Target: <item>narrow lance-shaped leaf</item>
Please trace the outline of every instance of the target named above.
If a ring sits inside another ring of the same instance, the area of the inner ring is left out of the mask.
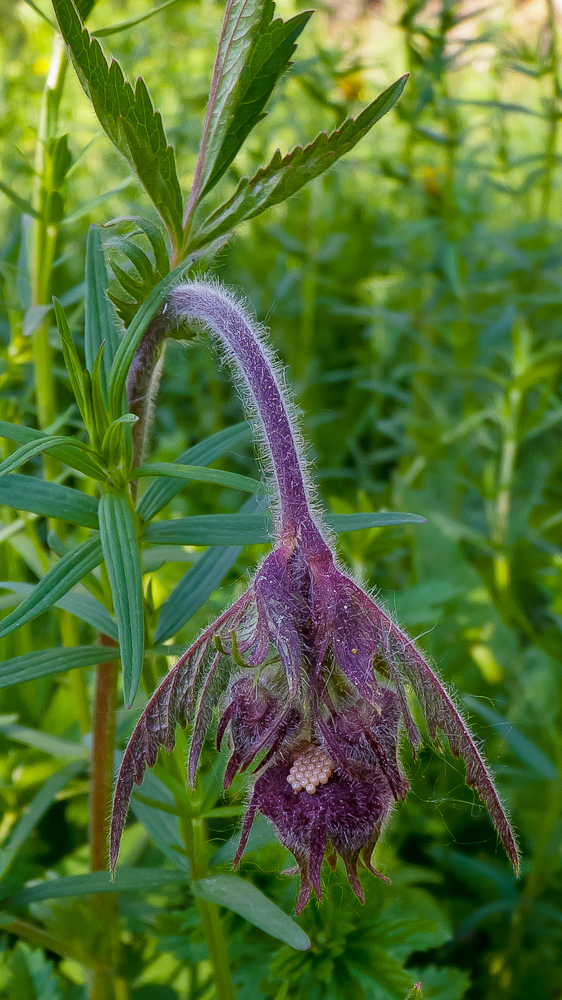
[[[92,36],[98,38],[107,37],[120,32],[127,31],[132,27],[149,19],[178,2],[180,0],[165,0],[167,1],[138,16],[129,19],[123,22],[93,31]]]
[[[17,473],[11,473],[0,478],[0,503],[18,510],[28,511],[46,517],[53,517],[88,527],[98,528],[97,509],[98,503],[96,499],[67,486]]]
[[[225,515],[197,515],[184,518],[154,522],[147,527],[144,536],[145,541],[154,544],[205,545],[239,545],[267,543],[270,539],[268,521],[263,514],[229,514]]]
[[[82,646],[80,647],[54,647],[44,650],[29,653],[7,660],[0,664],[0,688],[4,688],[30,680],[78,668],[90,666],[119,658],[119,652],[116,648],[96,646]]]
[[[162,476],[189,481],[205,482],[239,489],[246,492],[257,493],[264,493],[264,487],[261,482],[246,476],[208,468],[200,466],[184,465],[174,463],[158,462],[141,466],[132,472],[130,478],[135,479],[139,477],[158,477]]]
[[[207,465],[223,455],[236,445],[251,440],[251,431],[249,425],[244,421],[214,434],[188,449],[175,460],[174,464],[190,464]],[[182,484],[166,478],[161,478],[150,485],[142,497],[137,507],[137,512],[145,521],[149,520],[171,500],[182,488]]]
[[[145,541],[155,544],[205,545],[260,544],[266,543],[271,539],[272,522],[266,515],[255,513],[237,514],[199,515],[154,522],[147,527],[144,535]],[[325,520],[336,532],[342,533],[376,527],[392,526],[410,523],[424,523],[425,519],[419,515],[402,513],[381,512],[381,513],[341,515],[326,515]]]
[[[32,620],[52,606],[77,583],[101,562],[102,554],[99,538],[94,537],[69,552],[58,561],[35,587],[32,594],[27,598],[10,614],[0,622],[0,637],[8,634],[27,622]]]
[[[194,235],[189,249],[196,249],[227,233],[244,220],[255,217],[273,205],[283,202],[311,180],[325,171],[338,159],[352,149],[356,144],[394,105],[403,91],[407,78],[403,76],[385,91],[355,119],[349,118],[336,130],[330,134],[322,133],[307,147],[297,147],[284,157],[278,149],[267,167],[260,168],[251,179],[242,179],[234,195],[207,218],[201,228]]]
[[[101,125],[118,150],[125,156],[134,169],[165,223],[175,243],[181,243],[182,223],[182,198],[176,171],[173,149],[167,143],[162,124],[160,113],[154,111],[147,89],[142,79],[138,79],[134,90],[126,79],[118,63],[114,59],[109,66],[99,43],[83,26],[72,0],[52,0],[62,34],[71,51],[80,81],[93,106]]]
[[[90,625],[97,631],[117,640],[117,630],[115,622],[105,607],[89,593],[72,591],[62,596],[53,605],[66,611]],[[0,581],[0,587],[11,591],[16,595],[27,597],[33,594],[36,585],[29,584],[19,581]],[[17,598],[14,598],[14,603],[18,603]]]
[[[263,110],[279,78],[290,64],[290,60],[296,48],[296,41],[312,15],[311,10],[301,13],[285,22],[279,18],[273,20],[275,5],[272,0],[266,0],[259,23],[244,65],[238,79],[231,104],[228,126],[216,158],[213,169],[202,191],[202,197],[214,186],[234,159],[246,138],[255,126],[265,115]]]
[[[177,633],[183,626],[199,609],[219,585],[243,550],[243,546],[208,547],[202,556],[187,572],[179,582],[161,608],[155,635],[155,642],[165,641]]]
[[[62,306],[57,298],[53,296],[53,301],[57,323],[59,331],[65,364],[70,380],[72,391],[86,427],[88,428],[90,415],[84,388],[83,370],[74,344],[66,315]]]
[[[127,497],[121,494],[106,493],[101,498],[99,508],[100,539],[109,579],[118,631],[123,675],[124,699],[126,706],[130,706],[136,693],[141,674],[144,648],[143,600],[140,558],[133,514]]]
[[[77,449],[75,440],[70,439],[72,443],[49,447],[48,452],[65,464],[99,480],[103,480],[106,476],[98,463],[84,450]],[[0,436],[22,444],[43,440],[50,435],[26,426],[0,421]]]
[[[59,445],[64,445],[67,450],[66,463],[74,466],[75,451],[88,452],[87,446],[64,435],[43,435],[43,436],[22,446],[0,464],[0,478],[23,465],[32,458],[44,452],[52,453]]]
[[[48,880],[37,885],[26,888],[11,896],[5,896],[1,899],[0,906],[7,909],[49,899],[72,897],[104,893],[116,893],[126,891],[146,891],[152,889],[161,889],[168,885],[186,884],[189,880],[188,872],[178,869],[174,870],[141,868],[122,869],[112,881],[108,872],[92,872],[81,875],[67,876]]]
[[[144,827],[156,845],[175,866],[188,872],[190,871],[189,861],[185,853],[185,846],[181,835],[178,817],[166,810],[174,808],[174,798],[172,794],[153,772],[146,772],[141,790],[142,796],[154,803],[150,805],[134,794],[131,801],[131,808],[136,818]]]
[[[172,636],[195,614],[221,582],[231,568],[242,551],[244,545],[234,545],[226,547],[209,547],[195,565],[190,568],[177,585],[161,608],[155,635],[155,642],[164,641]],[[248,518],[255,510],[263,511],[267,500],[262,496],[254,496],[245,501],[238,518]]]
[[[104,257],[100,231],[97,226],[91,225],[88,230],[86,245],[84,339],[86,366],[91,375],[102,344],[105,342],[100,373],[102,388],[105,396],[107,392],[107,384],[113,360],[118,347],[118,320],[113,306],[107,295],[108,279]]]

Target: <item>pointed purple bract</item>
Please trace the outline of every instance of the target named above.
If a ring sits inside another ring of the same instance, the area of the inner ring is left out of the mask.
[[[407,703],[407,686],[414,689],[433,739],[441,729],[455,755],[465,759],[468,784],[479,791],[516,872],[520,863],[514,834],[492,779],[459,710],[419,650],[378,605],[339,568],[318,517],[311,512],[311,490],[304,472],[300,438],[291,419],[291,405],[262,333],[234,297],[218,285],[199,281],[177,287],[168,299],[166,317],[172,326],[185,322],[202,324],[225,348],[264,442],[273,477],[276,507],[276,542],[244,595],[211,625],[179,660],[147,704],[125,752],[116,787],[111,828],[111,866],[114,870],[131,791],[142,780],[146,766],[154,766],[159,747],[173,748],[175,725],[190,726],[189,781],[193,782],[203,741],[216,705],[223,701],[217,743],[229,736],[232,752],[225,774],[225,788],[239,772],[257,763],[258,776],[244,822],[235,864],[242,853],[257,810],[273,821],[281,840],[295,856],[302,879],[297,912],[307,903],[313,887],[320,897],[320,868],[325,855],[331,863],[338,853],[344,861],[352,889],[363,899],[357,869],[360,862],[372,872],[371,855],[395,800],[404,798],[409,785],[400,769],[397,752],[399,725],[403,725],[413,746],[421,740]],[[330,776],[316,777],[314,789],[295,791],[286,779],[304,744],[331,761]]]

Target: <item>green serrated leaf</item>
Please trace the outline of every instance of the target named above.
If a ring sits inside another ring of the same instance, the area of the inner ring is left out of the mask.
[[[71,550],[57,562],[34,588],[33,593],[20,604],[16,609],[0,622],[0,636],[7,635],[25,623],[32,620],[49,608],[102,561],[102,553],[100,543],[96,536]]]
[[[284,157],[278,149],[268,165],[260,169],[251,179],[243,178],[233,196],[208,217],[190,242],[190,251],[206,245],[231,230],[242,221],[257,216],[271,206],[283,202],[307,183],[322,173],[347,152],[393,107],[403,91],[407,79],[405,75],[385,91],[355,119],[349,118],[336,130],[330,134],[322,133],[307,147],[297,147]]]
[[[21,510],[29,511],[44,517],[54,517],[71,523],[93,528],[98,527],[97,510],[97,500],[72,488],[18,473],[12,473],[0,478],[0,503]]]
[[[234,159],[245,140],[254,127],[264,116],[263,110],[279,78],[290,64],[290,60],[296,48],[296,41],[312,15],[312,11],[301,13],[286,22],[279,18],[273,21],[275,6],[272,0],[266,0],[245,62],[238,79],[231,103],[227,128],[215,160],[213,169],[201,193],[202,198],[215,185]]]
[[[100,500],[99,510],[100,539],[109,579],[118,631],[123,675],[124,702],[129,708],[136,693],[141,674],[144,648],[143,596],[140,557],[133,514],[127,497],[122,494],[105,493]]]
[[[0,664],[0,688],[4,688],[30,680],[78,668],[90,666],[119,658],[119,651],[112,647],[89,646],[79,647],[53,647],[49,649],[32,652],[7,660]]]
[[[117,630],[115,621],[103,605],[90,594],[77,592],[69,592],[56,601],[53,605],[66,611],[90,625],[97,631],[117,640]],[[0,581],[0,587],[9,590],[15,594],[27,597],[33,593],[35,585],[17,581]],[[16,598],[13,603],[17,603]]]
[[[157,477],[161,476],[190,481],[204,482],[227,486],[253,493],[262,493],[266,490],[261,482],[250,477],[194,465],[183,465],[175,463],[156,462],[142,466],[132,472],[130,478],[135,479],[141,477]]]
[[[147,254],[133,240],[119,236],[109,237],[105,244],[110,246],[124,254],[133,265],[137,271],[143,285],[154,280],[154,273],[152,263]]]
[[[154,256],[155,267],[159,277],[164,277],[170,270],[168,254],[165,241],[161,231],[158,226],[151,221],[138,216],[124,216],[113,220],[105,226],[117,225],[126,223],[130,225],[135,226],[146,236],[150,243]]]
[[[99,227],[91,225],[88,230],[86,245],[85,280],[85,295],[84,340],[86,367],[91,374],[101,346],[105,342],[103,357],[103,367],[100,373],[105,398],[107,394],[107,386],[112,365],[119,343],[117,330],[118,322],[114,308],[107,295],[108,279]]]
[[[191,886],[194,895],[232,910],[273,937],[284,942],[297,950],[305,951],[310,947],[311,943],[308,937],[295,921],[270,900],[253,884],[235,875],[225,874],[192,881]]]
[[[180,245],[182,233],[182,200],[172,147],[167,144],[159,111],[155,113],[145,83],[139,77],[134,90],[126,80],[119,64],[114,60],[108,65],[99,43],[83,26],[72,0],[52,0],[62,34],[70,49],[82,86],[92,102],[97,117],[110,139],[133,167],[169,230],[175,244]]]
[[[190,464],[207,465],[223,455],[236,445],[243,443],[251,439],[251,429],[245,421],[214,434],[185,451],[176,459],[174,464]],[[138,504],[137,511],[140,517],[148,521],[158,512],[183,488],[181,484],[169,479],[162,478],[149,486]]]
[[[111,267],[115,277],[124,291],[139,304],[146,296],[146,292],[150,285],[137,278],[129,271],[124,268],[114,260],[112,260]]]

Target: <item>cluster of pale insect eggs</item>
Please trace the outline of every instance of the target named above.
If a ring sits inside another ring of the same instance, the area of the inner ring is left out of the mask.
[[[314,794],[319,784],[325,785],[331,776],[333,768],[333,763],[323,750],[313,744],[308,743],[299,750],[295,756],[287,780],[295,794],[303,790],[310,794]]]

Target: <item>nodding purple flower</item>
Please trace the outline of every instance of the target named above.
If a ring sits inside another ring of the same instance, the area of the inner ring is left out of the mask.
[[[359,862],[373,872],[371,855],[395,800],[404,798],[409,787],[397,760],[398,732],[402,724],[414,748],[421,740],[406,699],[406,685],[413,687],[433,739],[441,729],[455,755],[465,759],[468,784],[479,791],[515,870],[520,865],[515,837],[491,777],[462,716],[425,658],[385,611],[341,570],[315,507],[281,370],[272,358],[262,332],[231,293],[217,284],[198,281],[178,286],[169,297],[165,314],[171,329],[182,323],[202,325],[226,350],[249,410],[254,414],[271,470],[275,510],[275,543],[245,593],[206,630],[178,661],[150,700],[133,733],[125,753],[116,786],[111,829],[111,866],[113,871],[133,784],[141,784],[146,766],[154,766],[159,747],[173,748],[176,725],[190,726],[189,779],[193,784],[204,739],[216,706],[222,706],[217,738],[219,746],[229,728],[232,753],[224,775],[226,788],[237,773],[255,764],[260,774],[254,784],[235,864],[243,850],[257,810],[274,823],[282,843],[294,854],[302,880],[297,912],[307,903],[313,887],[320,898],[320,867],[325,856],[332,865],[338,853],[343,858],[353,890],[363,900],[357,869]]]

